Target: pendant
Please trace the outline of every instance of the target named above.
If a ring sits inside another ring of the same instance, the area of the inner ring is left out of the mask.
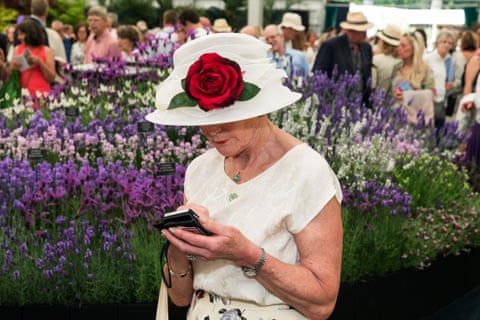
[[[232,180],[236,183],[239,183],[240,179],[240,173],[239,171],[234,175]]]

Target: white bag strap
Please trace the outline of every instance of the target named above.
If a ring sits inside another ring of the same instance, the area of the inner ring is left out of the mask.
[[[159,295],[158,303],[157,305],[156,320],[167,320],[169,319],[168,308],[168,295],[167,288],[165,283],[162,278],[161,285]]]

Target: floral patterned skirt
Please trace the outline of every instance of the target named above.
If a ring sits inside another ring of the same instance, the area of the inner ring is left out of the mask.
[[[298,312],[287,305],[283,305],[261,306],[254,303],[243,301],[224,298],[220,296],[200,290],[195,292],[186,320],[278,320],[282,319],[289,320],[305,320],[307,319]]]

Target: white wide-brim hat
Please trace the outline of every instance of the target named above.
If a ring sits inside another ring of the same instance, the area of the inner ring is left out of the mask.
[[[340,23],[341,28],[348,30],[361,31],[365,31],[373,27],[375,25],[372,23],[368,22],[368,21],[365,15],[361,12],[349,12],[347,15],[347,20]]]
[[[305,26],[303,26],[302,21],[300,14],[288,12],[283,15],[282,20],[280,24],[280,27],[288,27],[298,31],[303,31],[305,30]]]
[[[387,24],[385,28],[383,30],[379,30],[376,34],[377,37],[381,39],[385,42],[393,46],[398,46],[400,42],[400,39],[402,35],[402,31],[400,27],[392,24]]]
[[[286,75],[283,69],[278,69],[267,56],[270,46],[259,40],[248,35],[236,33],[220,33],[198,38],[181,46],[174,54],[174,71],[158,86],[156,94],[156,111],[147,115],[146,120],[157,124],[181,126],[196,126],[228,123],[252,118],[270,113],[292,104],[301,98],[301,94],[292,91],[283,85],[282,81]],[[184,80],[191,65],[206,53],[214,53],[237,63],[240,67],[244,83],[251,83],[259,88],[258,93],[246,101],[235,100],[231,105],[222,108],[206,111],[200,108],[198,104],[194,106],[182,105],[172,109],[167,109],[175,96],[186,92],[182,87],[182,80]]]

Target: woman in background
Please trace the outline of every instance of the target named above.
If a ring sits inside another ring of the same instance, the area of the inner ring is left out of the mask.
[[[71,63],[74,64],[83,64],[85,56],[85,52],[86,44],[89,34],[88,28],[87,24],[79,24],[76,28],[75,35],[76,33],[76,40],[73,45],[72,47],[71,58]]]
[[[389,24],[382,30],[377,32],[377,33],[379,53],[373,56],[372,81],[372,88],[378,87],[387,92],[391,92],[391,90],[395,67],[401,63],[401,60],[397,58],[397,49],[400,42],[400,38],[402,34],[400,27],[390,24]]]
[[[143,37],[142,33],[138,29],[138,28],[132,25],[127,25],[119,27],[117,31],[118,40],[118,44],[122,54],[122,58],[128,61],[136,61],[141,52],[137,48],[137,44],[143,42]]]
[[[39,24],[26,17],[17,27],[18,37],[20,44],[15,47],[11,65],[11,71],[15,69],[20,71],[20,81],[21,87],[27,89],[34,100],[43,100],[43,96],[51,90],[51,84],[55,79],[56,73],[55,68],[54,55],[52,49],[44,45],[45,41],[45,34]],[[38,104],[34,103],[34,108],[38,109]],[[24,57],[26,63],[21,63]]]
[[[413,33],[404,33],[400,39],[397,51],[398,57],[402,61],[394,72],[394,77],[392,87],[394,97],[399,103],[403,105],[408,114],[408,121],[413,124],[417,124],[417,113],[421,108],[425,115],[425,122],[428,123],[433,117],[434,78],[431,69],[423,60],[424,49],[424,42],[422,36],[417,32]],[[415,95],[415,102],[412,95]]]
[[[447,30],[441,30],[436,38],[435,45],[435,49],[431,52],[424,56],[424,60],[429,66],[433,72],[436,93],[434,106],[435,120],[435,127],[438,129],[442,128],[445,122],[446,114],[446,103],[447,95],[454,87],[454,83],[453,62],[450,54],[454,41],[454,37],[452,33]],[[446,66],[448,62],[449,67]]]

